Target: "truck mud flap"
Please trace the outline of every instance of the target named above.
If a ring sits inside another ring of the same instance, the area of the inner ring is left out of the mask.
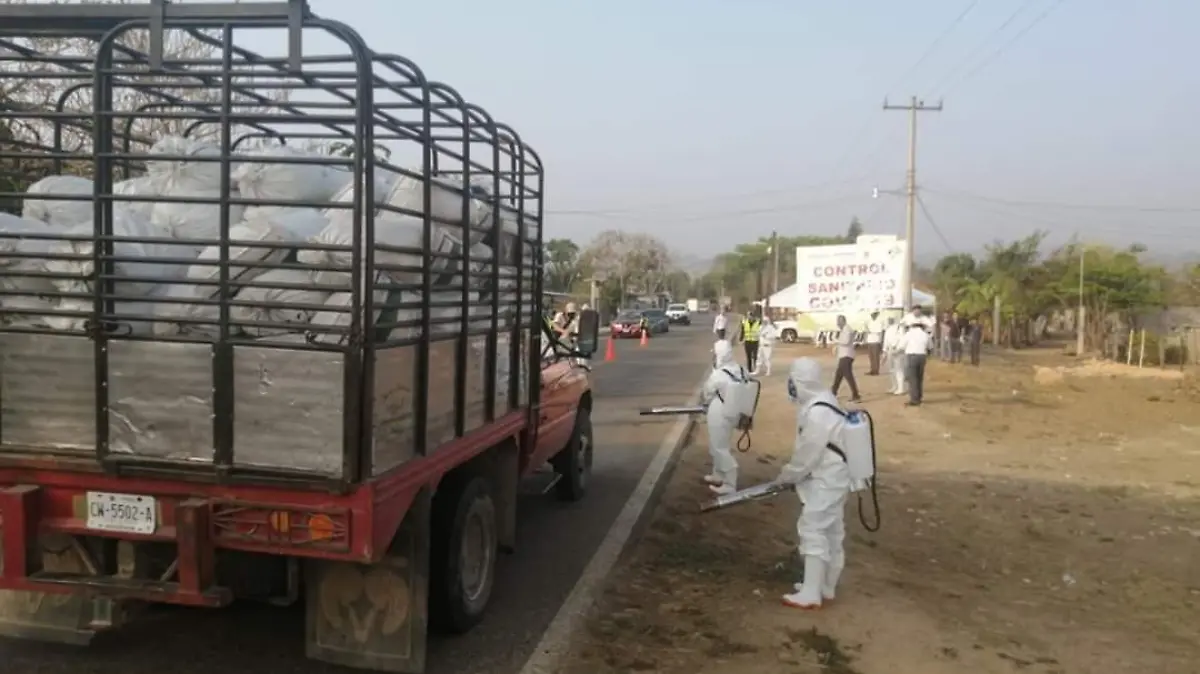
[[[97,632],[92,627],[96,600],[82,593],[66,594],[0,590],[0,636],[22,639],[86,646]],[[68,573],[86,573],[85,566],[77,551],[72,547],[68,537],[51,535],[42,538],[39,542],[41,549],[41,568],[48,571]],[[0,542],[0,560],[3,551]]]
[[[349,667],[404,674],[417,674],[425,671],[427,624],[431,495],[423,491],[413,503],[384,558],[374,565],[308,560],[305,567],[306,618],[306,653],[309,658]]]

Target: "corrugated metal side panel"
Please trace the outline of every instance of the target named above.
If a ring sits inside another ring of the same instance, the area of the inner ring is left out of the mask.
[[[341,476],[343,453],[343,381],[344,355],[340,353],[243,346],[235,348],[234,415],[234,464],[244,466],[298,469],[335,477]]]
[[[111,453],[207,463],[213,459],[213,381],[212,348],[206,344],[109,340],[108,345],[109,361],[109,440]]]
[[[6,333],[0,335],[0,447],[20,447],[64,451],[94,452],[96,437],[95,414],[94,344],[85,336]]]

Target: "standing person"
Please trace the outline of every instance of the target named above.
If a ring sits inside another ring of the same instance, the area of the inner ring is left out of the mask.
[[[745,370],[735,362],[733,347],[727,340],[717,340],[713,347],[714,361],[713,371],[705,382],[702,396],[707,405],[706,418],[712,464],[712,471],[703,478],[713,491],[722,495],[736,492],[738,465],[732,453],[732,437],[738,415],[725,409],[728,387],[745,383],[748,378]]]
[[[930,348],[930,334],[924,322],[918,322],[909,327],[904,336],[904,345],[906,374],[909,398],[905,406],[920,406],[923,400],[923,385],[928,353]],[[920,317],[919,308],[913,311]]]
[[[977,367],[980,363],[981,347],[983,336],[983,327],[978,317],[972,317],[969,321],[966,331],[965,341],[967,342],[969,352],[970,364]]]
[[[771,361],[774,343],[778,337],[777,327],[769,317],[764,317],[762,323],[762,327],[759,334],[759,351],[757,355],[757,365],[763,366],[765,376],[770,376],[771,372]],[[758,375],[760,370],[756,367],[752,374]]]
[[[845,533],[845,501],[853,486],[849,469],[844,458],[830,449],[841,444],[841,432],[845,425],[844,416],[834,396],[822,387],[820,365],[812,358],[799,358],[792,363],[789,374],[788,389],[789,400],[798,406],[795,440],[791,459],[782,469],[776,482],[795,485],[795,491],[803,505],[797,528],[800,538],[799,551],[804,560],[804,578],[793,588],[795,592],[782,596],[783,604],[794,608],[815,610],[834,598],[839,579],[845,565],[844,543]]]
[[[866,343],[869,359],[869,376],[875,376],[879,374],[883,337],[887,326],[881,317],[879,311],[872,311],[866,327]]]
[[[831,393],[836,397],[842,381],[845,380],[851,389],[851,402],[860,402],[861,400],[852,368],[855,354],[855,332],[848,324],[844,315],[838,315],[837,320],[838,331],[835,346],[835,353],[837,364]]]
[[[719,313],[715,318],[713,331],[716,336],[717,340],[724,340],[726,337],[727,324],[728,320],[726,313],[728,311],[728,307],[722,306]]]
[[[954,364],[961,363],[962,359],[964,330],[964,324],[961,318],[955,310],[950,316],[948,321],[949,351],[949,361]]]
[[[746,360],[746,369],[751,372],[756,371],[762,320],[759,314],[760,309],[752,309],[750,314],[745,317],[741,323],[739,337],[743,343]]]
[[[888,392],[894,395],[903,395],[906,391],[905,379],[906,375],[904,344],[904,335],[907,329],[903,324],[893,319],[889,319],[889,325],[885,331],[883,344],[884,356],[891,379],[891,384]]]

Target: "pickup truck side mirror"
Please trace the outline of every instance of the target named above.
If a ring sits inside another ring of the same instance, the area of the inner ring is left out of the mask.
[[[575,351],[584,357],[589,357],[596,352],[599,338],[599,314],[594,310],[582,310],[577,318],[578,322],[578,333],[576,338]]]

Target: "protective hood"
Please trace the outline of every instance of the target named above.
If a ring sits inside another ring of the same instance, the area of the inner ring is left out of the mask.
[[[823,381],[820,365],[815,359],[805,357],[794,360],[790,367],[788,383],[788,397],[795,404],[805,404],[821,393],[827,391],[828,387]]]
[[[734,356],[732,344],[725,340],[720,340],[715,343],[713,348],[714,360],[714,369],[719,369],[734,363]]]

